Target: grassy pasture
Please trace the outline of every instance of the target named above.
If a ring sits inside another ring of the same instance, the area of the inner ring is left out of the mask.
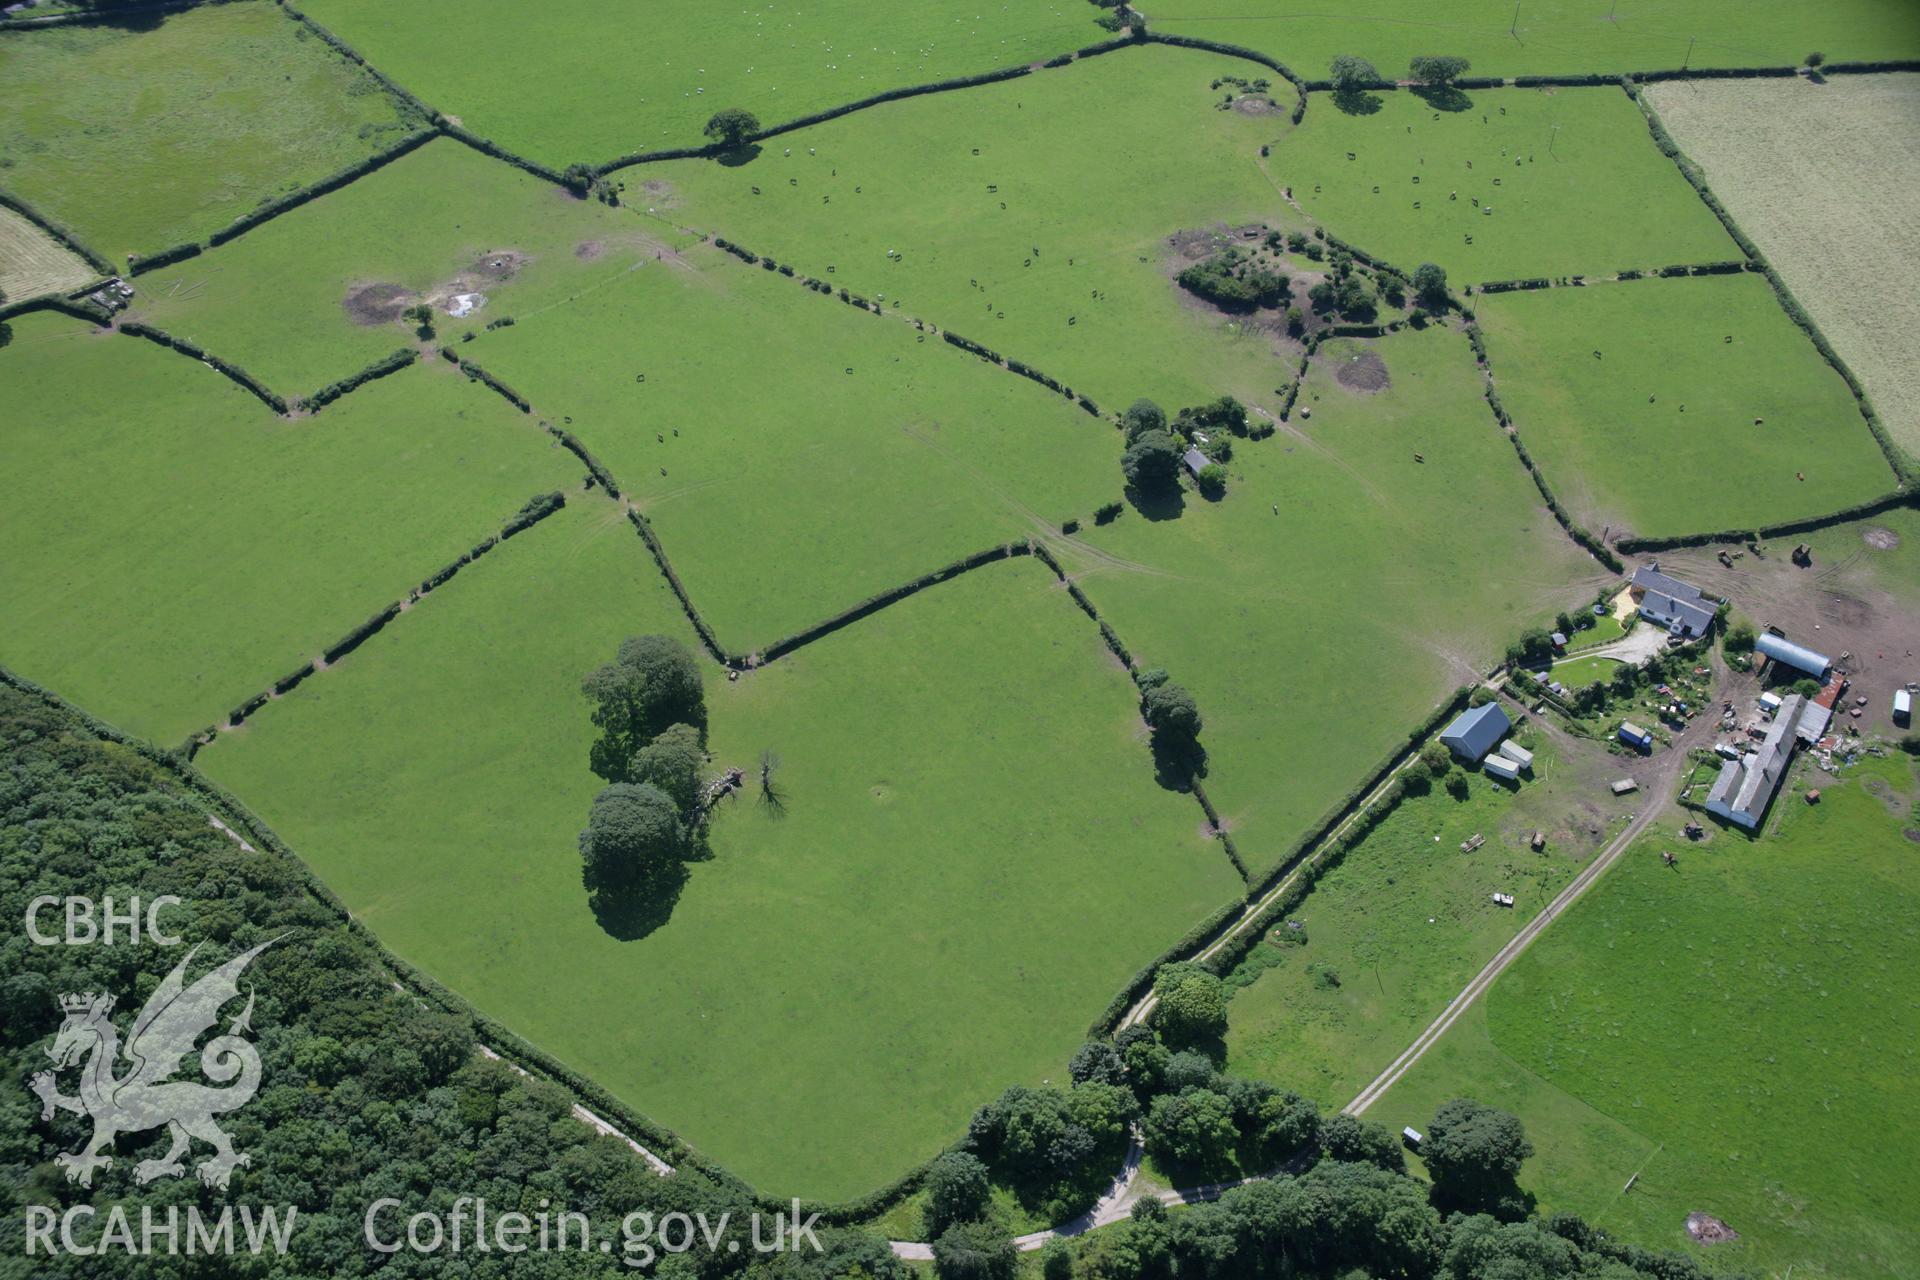
[[[1264,221],[1281,226],[1291,212],[1256,164],[1259,147],[1285,132],[1286,117],[1216,111],[1215,77],[1251,73],[1245,61],[1159,46],[1125,50],[1002,84],[882,106],[770,141],[756,159],[736,168],[701,159],[646,166],[621,173],[627,204],[734,239],[812,275],[865,294],[1038,367],[1113,411],[1144,394],[1172,408],[1230,393],[1274,409],[1298,362],[1298,347],[1184,301],[1168,241],[1177,231]]]
[[[1896,482],[1845,384],[1780,308],[1764,278],[1743,274],[1491,294],[1478,306],[1496,386],[1527,447],[1560,497],[1592,530],[1658,535],[1756,526],[1831,511],[1891,490]]]
[[[9,209],[0,207],[0,294],[12,302],[48,293],[71,291],[97,278],[94,269],[29,220]]]
[[[1920,1023],[1907,989],[1919,955],[1920,901],[1902,825],[1912,825],[1915,779],[1911,765],[1898,756],[1863,765],[1838,785],[1820,774],[1821,805],[1782,804],[1761,841],[1717,833],[1705,847],[1682,849],[1678,869],[1664,868],[1657,853],[1678,839],[1671,830],[1642,842],[1499,980],[1478,1017],[1470,1015],[1370,1114],[1392,1124],[1419,1123],[1439,1100],[1469,1092],[1518,1112],[1542,1153],[1522,1178],[1551,1206],[1571,1208],[1614,1234],[1656,1247],[1687,1247],[1684,1218],[1696,1209],[1720,1216],[1743,1237],[1696,1256],[1751,1273],[1842,1277],[1911,1274],[1920,1263],[1911,1154],[1902,1138],[1919,1119],[1910,1087]],[[1642,1172],[1631,1194],[1618,1193],[1633,1170]]]
[[[395,100],[372,79],[265,2],[207,6],[127,25],[99,23],[0,34],[0,179],[0,183],[67,225],[94,250],[118,261],[207,235],[263,202],[326,176],[400,140],[410,128]]]
[[[1684,152],[1702,167],[1713,189],[1745,232],[1759,246],[1862,383],[1890,433],[1909,455],[1920,455],[1920,276],[1920,97],[1920,75],[1833,76],[1821,85],[1802,80],[1679,83],[1649,86],[1650,100]],[[1920,10],[1907,11],[1920,26]]]
[[[1171,0],[1152,9],[1153,30],[1247,46],[1275,57],[1306,78],[1325,78],[1331,57],[1350,53],[1370,59],[1388,77],[1403,76],[1415,55],[1451,54],[1469,57],[1474,75],[1615,73],[1664,69],[1793,65],[1816,49],[1833,61],[1920,57],[1920,20],[1902,0],[1841,0],[1816,6],[1729,0],[1529,0],[1517,9],[1505,0],[1470,0],[1438,10],[1421,0],[1363,0],[1331,10],[1299,11],[1274,0],[1253,0],[1224,8],[1216,0]]]
[[[949,0],[879,9],[849,0],[734,11],[688,0],[670,0],[609,23],[606,7],[581,0],[532,7],[503,0],[421,0],[399,7],[373,0],[317,0],[307,11],[414,93],[482,135],[560,168],[572,162],[603,163],[623,154],[702,144],[705,121],[719,108],[745,106],[768,126],[892,89],[1038,61],[1109,37],[1093,24],[1094,12],[1080,0],[1006,0],[985,6]]]
[[[1403,331],[1376,343],[1392,385],[1373,395],[1348,391],[1330,376],[1349,344],[1326,343],[1298,403],[1312,413],[1268,440],[1236,445],[1226,498],[1210,504],[1189,493],[1178,519],[1149,519],[1131,510],[1110,526],[1086,531],[1062,549],[1063,561],[1143,666],[1164,666],[1194,693],[1206,723],[1201,738],[1210,755],[1206,786],[1255,874],[1280,859],[1309,823],[1337,801],[1447,694],[1477,676],[1530,620],[1545,619],[1595,590],[1604,578],[1562,535],[1484,406],[1467,340],[1456,330]]]
[[[714,762],[754,767],[763,748],[777,751],[787,807],[777,815],[747,795],[719,813],[711,861],[696,864],[668,923],[639,941],[618,942],[595,923],[580,887],[575,835],[599,783],[585,768],[591,734],[577,680],[630,633],[686,629],[636,537],[610,505],[578,503],[507,545],[446,591],[434,593],[339,670],[310,682],[201,755],[202,765],[252,803],[396,951],[772,1193],[843,1198],[872,1188],[961,1134],[972,1108],[1012,1082],[1059,1078],[1083,1028],[1138,965],[1236,892],[1239,882],[1185,800],[1155,786],[1128,680],[1104,658],[1097,634],[1039,564],[1025,559],[986,568],[921,594],[731,684],[708,673]]]
[[[605,288],[491,334],[462,349],[583,440],[651,519],[702,614],[732,652],[747,652],[995,542],[1056,530],[1069,517],[1085,518],[1122,492],[1116,431],[1048,390],[899,324],[803,289],[795,282],[701,245],[673,263],[624,274]]]
[[[1737,246],[1651,140],[1639,109],[1617,88],[1468,90],[1442,110],[1408,90],[1368,95],[1379,108],[1371,114],[1347,114],[1328,97],[1315,97],[1302,125],[1265,162],[1276,181],[1289,186],[1303,209],[1338,235],[1409,271],[1425,260],[1445,267],[1455,285],[1528,277],[1595,274],[1738,257]]]
[[[67,318],[36,314],[14,320],[15,340],[0,356],[0,378],[8,386],[0,533],[9,553],[0,559],[0,661],[131,732],[171,746],[287,673],[499,527],[530,495],[570,483],[578,467],[498,397],[443,372],[416,368],[365,386],[312,419],[291,423],[274,418],[250,395],[196,362],[127,336],[98,334]]]
[[[414,296],[440,298],[452,291],[479,290],[489,297],[487,305],[463,320],[438,311],[439,342],[449,342],[502,316],[522,318],[614,280],[652,258],[658,237],[632,217],[596,202],[577,200],[553,185],[443,138],[206,254],[141,277],[133,314],[238,363],[287,396],[304,394],[363,367],[412,339],[412,328],[397,321],[365,323],[348,314],[346,299],[366,286],[387,284]],[[522,256],[506,280],[478,266],[504,251]]]
[[[1620,659],[1599,656],[1575,657],[1555,665],[1549,674],[1569,688],[1578,688],[1610,680],[1621,665]]]
[[[1580,785],[1560,780],[1558,753],[1536,735],[1534,770],[1517,792],[1486,775],[1474,774],[1468,799],[1456,800],[1436,784],[1426,795],[1408,799],[1331,871],[1320,876],[1294,918],[1305,924],[1305,946],[1262,945],[1256,956],[1275,963],[1234,996],[1230,1009],[1227,1069],[1301,1091],[1331,1109],[1343,1105],[1398,1055],[1497,951],[1570,880],[1587,858],[1557,827]],[[1536,826],[1555,832],[1547,852],[1535,855],[1525,843]],[[1472,853],[1460,852],[1461,843],[1483,833],[1487,842]],[[1516,896],[1511,910],[1490,901],[1495,890]]]

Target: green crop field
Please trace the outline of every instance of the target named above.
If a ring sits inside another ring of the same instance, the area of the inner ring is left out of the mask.
[[[771,812],[748,793],[718,814],[711,861],[696,863],[668,922],[639,941],[620,942],[598,927],[581,890],[575,836],[599,783],[586,768],[592,732],[577,681],[631,633],[687,630],[637,538],[611,505],[580,500],[429,597],[348,662],[303,686],[200,755],[204,768],[255,804],[386,942],[488,1011],[772,1193],[845,1197],[874,1188],[961,1135],[972,1108],[1008,1084],[1059,1076],[1084,1027],[1145,958],[1238,892],[1239,882],[1188,800],[1156,787],[1127,679],[1106,660],[1097,632],[1040,565],[1025,559],[968,573],[730,684],[708,669],[714,761],[754,768],[763,748],[777,752],[785,809]]]
[[[238,364],[288,397],[308,393],[371,363],[414,337],[398,313],[419,301],[434,305],[439,342],[451,342],[501,317],[523,317],[608,284],[667,250],[661,230],[595,202],[578,200],[548,183],[442,138],[351,184],[201,256],[138,278],[134,315]],[[446,302],[462,293],[481,293],[488,301],[464,319],[447,315]]]
[[[1478,307],[1494,379],[1518,432],[1555,491],[1585,524],[1609,537],[1630,530],[1643,536],[1757,527],[1834,510],[1890,491],[1897,482],[1845,384],[1781,310],[1767,282],[1753,273],[1529,291],[1489,296]]]
[[[268,199],[309,184],[397,142],[419,124],[403,120],[400,105],[370,77],[311,36],[272,4],[252,0],[204,7],[123,26],[109,23],[0,34],[0,184],[65,224],[95,251],[117,261],[206,236]]]
[[[0,296],[8,300],[20,300],[48,293],[73,290],[96,278],[98,274],[90,265],[67,249],[28,219],[7,208],[0,207]]]
[[[398,7],[372,0],[317,0],[309,13],[434,107],[457,116],[466,127],[559,168],[574,162],[603,163],[624,154],[703,144],[702,128],[715,110],[743,106],[769,126],[881,92],[1038,61],[1106,38],[1084,0],[1007,0],[985,5],[950,0],[878,9],[850,0],[723,12],[691,0],[670,0],[609,22],[605,6],[574,0],[533,7],[504,0],[424,0]]]
[[[1656,1246],[1682,1247],[1687,1213],[1712,1212],[1742,1236],[1707,1253],[1710,1261],[1752,1273],[1863,1277],[1908,1274],[1920,1263],[1910,1156],[1899,1137],[1920,1119],[1909,1087],[1920,1022],[1907,988],[1920,955],[1920,894],[1900,826],[1911,822],[1917,782],[1911,764],[1894,755],[1859,766],[1840,784],[1814,774],[1824,796],[1816,808],[1782,797],[1765,839],[1718,834],[1706,846],[1682,849],[1677,868],[1664,867],[1657,851],[1675,845],[1672,831],[1643,841],[1499,980],[1476,1023],[1464,1022],[1369,1114],[1394,1125],[1420,1122],[1440,1099],[1473,1092],[1519,1113],[1545,1157],[1523,1181],[1553,1206],[1573,1209],[1604,1229]],[[1618,1191],[1636,1168],[1641,1174],[1630,1194]]]
[[[1912,276],[1920,253],[1920,75],[1831,76],[1819,85],[1799,79],[1649,86],[1648,97],[1681,149],[1699,166],[1730,213],[1772,263],[1854,372],[1895,440],[1910,455],[1920,455],[1920,351],[1913,336],[1920,331],[1920,281]],[[1920,9],[1908,9],[1919,26]]]
[[[1184,261],[1168,243],[1177,233],[1230,224],[1299,225],[1258,165],[1258,148],[1286,131],[1286,117],[1216,110],[1215,78],[1260,73],[1244,61],[1159,47],[1127,50],[954,96],[932,96],[891,104],[769,141],[756,159],[737,168],[697,159],[622,170],[626,203],[669,221],[720,234],[813,275],[872,297],[1040,368],[1113,412],[1143,394],[1174,408],[1229,393],[1274,410],[1298,362],[1298,345],[1185,300],[1171,277]]]
[[[551,308],[461,349],[581,438],[652,521],[701,612],[729,651],[747,653],[887,589],[999,542],[1047,532],[1120,496],[1116,432],[1062,397],[901,324],[804,289],[797,282],[701,245],[662,268],[630,272],[570,306]],[[751,380],[730,376],[731,363],[750,350],[760,372]]]
[[[1331,58],[1345,53],[1368,58],[1387,77],[1405,76],[1410,58],[1428,55],[1466,56],[1475,75],[1618,73],[1692,67],[1792,66],[1815,50],[1834,60],[1920,57],[1920,20],[1904,0],[1844,0],[1816,5],[1730,0],[1527,0],[1517,7],[1506,0],[1468,0],[1439,11],[1421,0],[1366,0],[1334,8],[1299,10],[1272,0],[1170,0],[1151,9],[1153,30],[1247,46],[1280,60],[1306,78],[1324,78]]]
[[[66,318],[34,315],[14,320],[15,340],[0,356],[9,409],[0,522],[0,592],[7,600],[0,646],[8,667],[54,688],[129,731],[172,746],[286,674],[500,527],[533,494],[569,483],[578,473],[573,461],[499,398],[442,369],[411,369],[364,387],[313,418],[291,423],[274,417],[255,398],[197,362],[130,337],[95,333]]]
[[[1206,786],[1254,873],[1279,861],[1302,831],[1357,783],[1368,768],[1405,744],[1405,733],[1458,686],[1476,679],[1515,629],[1588,599],[1607,576],[1563,537],[1487,411],[1464,336],[1438,327],[1399,333],[1374,344],[1392,382],[1381,393],[1350,392],[1331,375],[1348,344],[1328,343],[1298,402],[1313,415],[1267,440],[1236,445],[1227,497],[1215,505],[1190,496],[1177,520],[1149,520],[1131,511],[1062,551],[1064,561],[1143,666],[1163,666],[1194,693],[1207,724],[1200,738],[1210,755]]]
[[[1310,215],[1336,234],[1410,271],[1423,260],[1441,264],[1456,285],[1520,278],[1590,274],[1735,258],[1739,249],[1650,138],[1642,114],[1618,87],[1460,91],[1440,105],[1407,90],[1366,95],[1378,109],[1360,115],[1340,110],[1332,97],[1316,96],[1301,126],[1274,150],[1267,167]]]
[[[1425,795],[1407,799],[1334,868],[1320,875],[1292,918],[1304,924],[1305,945],[1262,944],[1248,970],[1270,965],[1231,1002],[1227,1068],[1314,1096],[1329,1110],[1341,1107],[1399,1054],[1498,950],[1564,886],[1591,854],[1592,839],[1561,824],[1581,788],[1561,780],[1557,750],[1538,734],[1518,739],[1535,749],[1535,764],[1517,791],[1486,775],[1472,774],[1468,798],[1459,801],[1436,785]],[[1548,850],[1534,854],[1528,843],[1535,828],[1549,832]],[[1492,902],[1495,891],[1514,895],[1512,909]],[[1486,843],[1468,853],[1460,848],[1476,834]]]

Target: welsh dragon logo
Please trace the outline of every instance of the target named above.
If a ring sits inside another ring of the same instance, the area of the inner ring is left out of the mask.
[[[172,1077],[203,1034],[215,1025],[222,1007],[238,997],[239,974],[277,937],[237,956],[187,985],[184,976],[198,945],[163,980],[134,1021],[123,1047],[111,1018],[116,997],[91,993],[62,995],[60,1003],[66,1016],[49,1051],[56,1069],[34,1074],[30,1088],[42,1100],[42,1120],[51,1118],[56,1108],[92,1118],[95,1131],[82,1149],[55,1157],[69,1181],[90,1188],[94,1171],[112,1164],[108,1152],[119,1134],[143,1132],[166,1125],[172,1143],[162,1158],[139,1161],[133,1173],[137,1183],[183,1175],[192,1138],[214,1147],[214,1155],[194,1166],[203,1184],[226,1188],[234,1168],[250,1163],[250,1157],[234,1150],[231,1138],[213,1119],[251,1101],[261,1081],[261,1057],[247,1038],[254,1001],[250,990],[245,1008],[200,1053],[200,1070],[223,1089]],[[81,1070],[77,1098],[59,1093],[55,1073],[77,1065]],[[124,1074],[116,1074],[117,1059],[125,1062]]]

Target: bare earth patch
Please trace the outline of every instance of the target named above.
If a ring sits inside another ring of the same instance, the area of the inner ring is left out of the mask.
[[[1376,351],[1369,349],[1354,354],[1340,361],[1335,373],[1335,379],[1342,387],[1365,393],[1375,393],[1385,389],[1391,384],[1386,364]]]
[[[679,200],[677,191],[672,184],[663,180],[653,179],[639,183],[639,191],[643,198],[643,202],[650,207],[667,208],[677,207]]]
[[[580,243],[574,250],[574,256],[578,259],[584,261],[596,260],[603,255],[605,248],[603,241],[594,240]]]
[[[343,305],[351,320],[357,325],[372,326],[396,322],[406,308],[414,303],[415,295],[401,285],[388,283],[374,283],[354,288],[343,301]]]
[[[1235,100],[1232,109],[1239,114],[1258,116],[1272,116],[1281,114],[1281,110],[1277,104],[1267,98],[1255,96],[1243,96]]]
[[[1899,535],[1888,529],[1876,526],[1870,526],[1863,531],[1862,538],[1867,546],[1880,550],[1891,550],[1897,548],[1901,541]]]
[[[1718,1218],[1706,1213],[1696,1212],[1689,1215],[1686,1220],[1686,1228],[1689,1235],[1695,1242],[1708,1245],[1732,1241],[1739,1238],[1739,1234]]]
[[[529,260],[526,255],[511,249],[491,251],[469,267],[467,271],[486,280],[501,282],[511,279]]]

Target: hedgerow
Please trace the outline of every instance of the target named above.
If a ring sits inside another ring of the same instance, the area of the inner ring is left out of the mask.
[[[33,223],[67,249],[83,259],[96,270],[107,276],[118,274],[116,268],[106,259],[82,243],[63,224],[39,211],[29,203],[0,189],[0,204]]]
[[[240,367],[213,355],[191,342],[138,321],[129,321],[118,325],[118,331],[128,335],[143,338],[203,362],[249,391],[276,413],[283,415],[288,411],[287,402]]]
[[[388,375],[413,364],[418,357],[417,349],[408,347],[399,349],[357,372],[327,385],[298,402],[298,407],[310,413],[317,412],[328,404],[368,382]]]
[[[208,247],[217,247],[272,219],[287,213],[375,171],[412,152],[441,134],[438,129],[426,129],[410,135],[394,146],[355,163],[327,177],[273,200],[238,218],[208,237]]]

